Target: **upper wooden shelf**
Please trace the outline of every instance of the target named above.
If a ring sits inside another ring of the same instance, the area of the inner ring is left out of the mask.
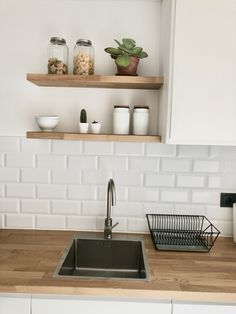
[[[39,74],[27,73],[27,80],[39,86],[64,87],[69,87],[104,88],[111,88],[134,89],[151,89],[155,90],[160,89],[164,81],[163,77],[152,77],[130,76],[109,76],[91,75],[87,76],[71,75],[63,75],[43,74]]]
[[[63,140],[73,140],[94,141],[112,141],[133,142],[159,142],[161,141],[161,137],[157,135],[149,135],[145,136],[139,135],[124,135],[102,134],[85,134],[77,133],[59,132],[55,132],[33,131],[29,131],[25,134],[27,138],[36,139],[42,139]]]

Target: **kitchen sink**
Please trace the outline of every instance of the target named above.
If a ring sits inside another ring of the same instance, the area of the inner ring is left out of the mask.
[[[54,274],[55,277],[96,278],[108,278],[142,280],[149,280],[149,274],[146,257],[144,242],[142,238],[132,237],[133,236],[115,237],[110,240],[102,238],[104,236],[82,237],[79,236],[74,238],[60,261]]]

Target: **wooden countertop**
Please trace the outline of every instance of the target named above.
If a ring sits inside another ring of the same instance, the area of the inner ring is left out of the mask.
[[[231,238],[218,238],[210,253],[171,252],[155,251],[149,235],[144,235],[147,256],[150,269],[150,281],[104,280],[96,280],[76,278],[69,279],[53,278],[53,273],[65,249],[71,240],[79,232],[69,231],[47,231],[25,230],[4,230],[0,231],[0,292],[11,293],[26,293],[49,294],[103,296],[120,297],[127,297],[155,299],[225,302],[236,302],[236,247]]]

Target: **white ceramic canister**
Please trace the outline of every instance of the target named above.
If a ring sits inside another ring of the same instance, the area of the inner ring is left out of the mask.
[[[114,106],[113,115],[113,134],[129,134],[130,116],[130,110],[129,106]]]
[[[138,135],[146,135],[148,134],[149,124],[149,106],[136,106],[134,107],[133,116],[133,134]]]

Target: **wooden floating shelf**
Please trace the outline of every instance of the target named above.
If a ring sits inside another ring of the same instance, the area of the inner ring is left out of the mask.
[[[73,140],[94,141],[112,141],[133,142],[159,142],[161,141],[161,137],[157,135],[149,135],[145,136],[141,135],[124,135],[102,134],[87,134],[75,133],[59,132],[55,132],[33,131],[29,131],[26,133],[26,137],[32,139],[42,139],[63,140]]]
[[[64,75],[42,74],[37,74],[27,73],[27,80],[39,86],[64,87],[72,87],[95,88],[110,88],[133,89],[151,89],[156,90],[161,88],[164,81],[163,77],[152,77],[130,76],[111,76],[91,75],[87,76],[71,75]]]

